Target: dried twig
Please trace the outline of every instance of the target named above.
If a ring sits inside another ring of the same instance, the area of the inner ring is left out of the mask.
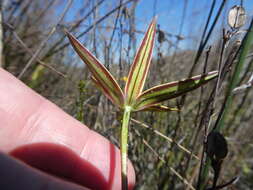
[[[9,27],[11,30],[14,36],[21,45],[25,50],[26,51],[32,56],[34,55],[34,54],[31,49],[30,50],[27,46],[19,36],[14,29],[14,27],[7,23],[4,24]],[[61,72],[56,70],[56,69],[42,61],[37,57],[35,57],[35,59],[39,64],[44,66],[44,67],[48,68],[56,73],[61,76],[65,78],[67,78],[67,76]]]
[[[108,12],[106,14],[96,21],[85,30],[83,32],[76,36],[77,40],[78,39],[93,29],[93,27],[99,24],[107,18],[112,14],[123,6],[124,6],[133,1],[135,0],[128,0],[126,1],[120,5],[114,8]],[[68,42],[64,44],[58,48],[48,53],[45,57],[49,57],[65,48],[69,46],[71,44]]]
[[[159,155],[152,147],[140,134],[135,128],[134,131],[141,139],[142,137],[142,140],[144,144],[145,145],[155,154],[162,163],[166,164],[166,161],[160,156]],[[186,179],[181,175],[173,168],[167,165],[166,165],[172,173],[178,177],[183,183],[187,185],[190,189],[194,190],[196,189],[192,186],[193,185],[189,183],[187,179]]]
[[[51,30],[47,36],[41,43],[36,51],[26,65],[23,70],[22,70],[18,76],[19,79],[21,79],[24,74],[27,70],[33,63],[36,59],[40,52],[41,52],[45,45],[54,33],[56,30],[56,28],[58,25],[63,19],[69,9],[70,8],[73,1],[74,0],[68,0],[68,2],[63,12],[60,16],[57,22],[53,28]]]
[[[190,155],[192,154],[192,156],[198,160],[199,160],[198,156],[197,156],[190,151],[186,148],[181,145],[173,140],[173,139],[170,138],[158,131],[154,129],[153,129],[147,125],[139,121],[132,118],[131,117],[131,121],[141,126],[151,130],[156,134],[164,138],[168,141],[175,144],[176,146],[185,152]]]

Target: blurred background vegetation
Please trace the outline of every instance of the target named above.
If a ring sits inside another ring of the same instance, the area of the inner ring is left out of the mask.
[[[194,0],[170,0],[166,1],[150,0],[38,0],[1,0],[0,31],[0,57],[3,61],[1,67],[10,72],[36,91],[56,104],[68,113],[88,126],[111,140],[114,144],[119,145],[120,122],[117,111],[105,97],[95,87],[90,79],[90,73],[70,46],[63,30],[68,30],[78,38],[114,75],[123,87],[125,79],[139,43],[149,22],[154,15],[158,15],[157,38],[152,62],[146,88],[159,84],[180,79],[218,69],[225,65],[220,82],[215,81],[184,96],[167,102],[168,106],[177,107],[182,111],[165,113],[157,112],[149,112],[133,114],[130,130],[129,156],[134,165],[137,176],[136,189],[191,189],[189,183],[195,187],[198,179],[200,164],[199,160],[202,155],[204,137],[218,119],[226,100],[226,93],[235,65],[238,61],[237,51],[252,19],[253,4],[251,0],[212,0],[208,1]],[[230,108],[223,127],[220,131],[227,139],[229,151],[223,165],[219,183],[225,183],[237,175],[240,179],[226,189],[253,189],[253,148],[252,140],[253,114],[253,92],[250,87],[245,88],[234,94]],[[233,5],[243,6],[246,10],[246,22],[244,26],[238,29],[230,28],[227,23],[227,16],[230,9]],[[253,48],[249,49],[241,72],[239,85],[247,84],[253,72]],[[208,184],[212,183],[213,170],[210,170]],[[217,92],[213,95],[214,88]],[[214,122],[210,123],[210,117]],[[192,156],[197,155],[199,159]]]

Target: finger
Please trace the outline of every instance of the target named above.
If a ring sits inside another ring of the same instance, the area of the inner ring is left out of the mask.
[[[88,189],[79,185],[59,179],[55,177],[48,175],[45,174],[37,170],[32,168],[27,165],[8,156],[0,152],[0,177],[1,175],[0,185],[1,189],[8,190],[27,189],[32,190],[36,190],[40,189],[47,190],[88,190]]]
[[[48,172],[52,172],[56,175],[60,175],[93,189],[121,189],[120,170],[120,157],[119,150],[106,139],[100,135],[90,130],[79,122],[68,115],[56,106],[33,91],[4,70],[0,69],[0,119],[1,123],[0,136],[0,149],[22,159],[28,163],[36,167],[41,166],[42,169]],[[129,175],[129,185],[132,187],[135,182],[135,177],[133,167],[129,163],[128,177]],[[96,179],[100,179],[101,183],[97,183]]]

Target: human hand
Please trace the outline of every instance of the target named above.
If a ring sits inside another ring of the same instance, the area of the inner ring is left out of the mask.
[[[5,190],[10,189],[28,189],[32,190],[43,189],[67,189],[69,190],[90,188],[94,190],[107,189],[117,190],[121,189],[120,153],[118,149],[102,136],[89,129],[50,102],[33,91],[4,70],[0,69],[0,149],[3,153],[0,154],[0,190],[5,185],[10,185],[4,188]],[[135,182],[135,174],[133,168],[129,161],[129,169],[128,173],[129,185],[130,190]],[[7,154],[22,161],[13,160]]]

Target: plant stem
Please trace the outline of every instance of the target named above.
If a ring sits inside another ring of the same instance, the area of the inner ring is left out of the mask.
[[[253,26],[253,20],[252,18],[251,23],[249,29],[243,40],[241,50],[239,55],[239,59],[235,67],[233,75],[228,87],[228,89],[226,97],[222,110],[219,115],[213,130],[218,131],[220,131],[225,125],[225,121],[231,108],[233,97],[233,89],[237,86],[239,81],[240,81],[240,73],[242,72],[243,66],[245,63],[246,58],[249,51],[251,47],[253,40],[253,30],[252,32]],[[208,172],[211,164],[211,160],[207,157],[206,163],[203,169],[203,173],[199,174],[201,175],[200,187],[197,188],[197,190],[202,190],[205,188],[208,175]]]
[[[252,32],[253,26],[253,20],[252,18],[248,31],[243,40],[240,54],[239,55],[239,59],[237,64],[236,65],[235,70],[232,77],[231,81],[229,84],[227,93],[227,97],[225,102],[224,109],[219,116],[220,119],[219,119],[215,125],[215,126],[214,130],[218,131],[225,126],[225,119],[227,118],[230,107],[232,105],[233,93],[232,93],[238,84],[240,80],[240,75],[243,69],[243,67],[246,61],[247,56],[249,51],[252,46],[253,38],[253,30]]]
[[[131,111],[131,107],[129,106],[125,106],[122,122],[121,135],[121,173],[122,179],[121,177],[122,183],[122,190],[127,190],[128,188],[127,168],[128,143],[128,129],[130,117]]]

